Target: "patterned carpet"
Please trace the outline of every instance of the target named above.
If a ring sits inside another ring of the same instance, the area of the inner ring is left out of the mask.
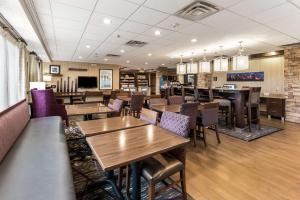
[[[99,186],[97,182],[104,179],[105,175],[98,163],[92,154],[90,149],[78,127],[72,121],[70,127],[65,128],[65,133],[68,144],[70,157],[73,170],[73,176],[74,184],[76,192],[77,199],[86,200],[102,199],[107,200],[112,200],[116,199],[110,185]],[[179,188],[171,188],[155,199],[160,200],[178,200],[183,199]],[[142,200],[146,200],[148,197],[147,193],[148,187],[146,181],[142,178],[142,188],[141,186],[142,194]],[[163,183],[157,185],[157,187],[162,187]],[[188,200],[192,200],[192,198],[188,196]],[[125,187],[125,183],[123,183],[124,187]],[[123,194],[125,191],[122,191]]]
[[[271,134],[282,130],[283,129],[269,126],[261,125],[261,129],[257,129],[259,128],[254,124],[251,125],[252,132],[250,132],[248,127],[243,129],[239,128],[229,129],[224,123],[220,123],[222,124],[219,124],[219,132],[225,134],[248,142],[254,140]]]

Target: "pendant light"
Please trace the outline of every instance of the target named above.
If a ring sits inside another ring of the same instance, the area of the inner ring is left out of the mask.
[[[228,71],[228,62],[229,64],[228,58],[224,57],[223,58],[222,50],[223,46],[220,46],[220,56],[218,58],[214,59],[214,71],[217,72],[221,72]]]
[[[187,64],[187,68],[186,73],[189,74],[197,74],[198,72],[198,65],[197,61],[195,64],[193,60],[194,58],[194,53],[192,53],[192,55],[191,62]]]
[[[206,59],[206,49],[204,49],[204,52],[202,61],[199,61],[199,73],[211,73],[211,65],[210,61]]]
[[[186,64],[183,63],[182,58],[182,54],[180,57],[180,62],[181,63],[177,64],[177,70],[176,71],[178,75],[182,75],[186,74]]]
[[[239,45],[240,43],[238,53],[236,56],[233,56],[233,70],[244,70],[249,68],[249,56],[247,56],[243,55],[244,49],[242,45],[242,40],[241,42],[240,40]]]

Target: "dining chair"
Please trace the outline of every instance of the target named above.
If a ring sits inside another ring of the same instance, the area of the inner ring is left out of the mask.
[[[167,105],[167,99],[163,98],[151,98],[149,101],[149,105],[150,109],[151,109],[153,105]]]
[[[131,97],[131,101],[129,102],[129,106],[124,108],[125,110],[125,115],[129,114],[135,117],[139,118],[140,113],[143,107],[144,101],[144,95],[138,94],[136,95],[132,95]]]
[[[191,131],[193,132],[194,140],[194,146],[196,146],[196,139],[195,141],[196,135],[197,120],[198,112],[198,107],[199,103],[183,103],[180,110],[180,114],[185,115],[190,117],[189,129],[190,133]]]
[[[140,119],[149,123],[149,124],[156,125],[157,125],[158,113],[158,112],[148,109],[144,108],[143,107],[140,113]]]
[[[116,100],[113,100],[112,104],[108,104],[108,107],[114,111],[110,113],[108,113],[108,117],[115,117],[120,116],[122,111],[123,105],[124,104],[123,100],[118,99],[114,99]]]
[[[261,87],[249,87],[249,91],[248,100],[247,100],[245,105],[247,121],[248,123],[249,131],[252,132],[251,123],[254,122],[258,125],[258,129],[262,128],[261,127],[260,122],[260,99]]]
[[[56,100],[56,98],[52,89],[41,90],[33,89],[31,91],[32,102],[31,109],[31,117],[34,118],[44,117],[51,116],[58,116],[62,117],[63,120],[65,120],[67,126],[69,126],[69,122],[66,110],[64,104],[58,104]]]
[[[180,105],[184,103],[184,100],[182,96],[181,96],[173,95],[175,96],[170,96],[168,99],[169,106],[170,105]]]
[[[197,118],[197,126],[199,127],[197,133],[201,133],[200,128],[201,127],[203,128],[202,131],[203,136],[201,138],[203,139],[205,146],[207,146],[206,139],[206,135],[205,128],[213,128],[215,131],[218,143],[221,143],[218,131],[218,119],[219,103],[213,102],[209,103],[206,103],[202,105],[203,107],[200,112],[200,113]],[[196,141],[197,137],[196,133],[194,136],[194,140]]]
[[[167,153],[160,154],[147,159],[143,161],[142,168],[142,176],[147,180],[149,187],[148,191],[149,198],[147,199],[154,200],[155,196],[165,191],[169,188],[174,186],[180,182],[182,191],[183,199],[187,198],[186,188],[185,167],[185,148],[180,148],[171,151]],[[188,132],[190,117],[184,115],[178,114],[171,112],[164,112],[161,119],[160,127],[169,131],[177,135],[184,137],[188,137]],[[155,187],[156,184],[170,177],[179,172],[180,176],[179,180],[175,181],[171,184],[156,192]]]

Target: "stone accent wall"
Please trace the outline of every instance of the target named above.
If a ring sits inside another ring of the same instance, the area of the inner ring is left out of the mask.
[[[300,46],[299,44],[297,45],[293,45],[285,47],[284,52],[285,63],[284,70],[284,87],[286,99],[286,120],[289,121],[293,122],[300,123]]]
[[[197,87],[200,88],[210,88],[212,84],[212,74],[208,73],[201,73],[197,74]]]

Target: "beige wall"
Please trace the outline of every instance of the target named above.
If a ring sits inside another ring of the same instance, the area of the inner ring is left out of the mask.
[[[63,76],[63,81],[70,77],[70,82],[73,80],[75,83],[75,79],[79,76],[97,76],[98,78],[98,88],[96,89],[91,89],[91,91],[99,90],[99,69],[113,69],[113,89],[119,89],[119,66],[116,65],[100,64],[83,63],[77,62],[67,62],[59,61],[61,62],[43,63],[44,73],[49,73],[49,68],[50,64],[53,65],[60,65],[61,67],[61,73]],[[61,77],[52,76],[51,84],[55,86],[57,82]],[[72,68],[87,69],[87,71],[69,71],[69,68]]]
[[[248,70],[240,71],[230,71],[233,72],[253,72],[264,71],[265,78],[264,76],[265,81],[259,82],[227,82],[226,80],[226,76],[227,72],[217,72],[213,73],[212,77],[217,77],[217,81],[212,81],[212,87],[216,87],[221,86],[225,83],[232,83],[237,84],[238,88],[240,88],[243,86],[255,86],[262,87],[262,92],[279,93],[284,93],[284,59],[283,55],[278,57],[266,58],[254,59],[250,60],[250,67]]]

